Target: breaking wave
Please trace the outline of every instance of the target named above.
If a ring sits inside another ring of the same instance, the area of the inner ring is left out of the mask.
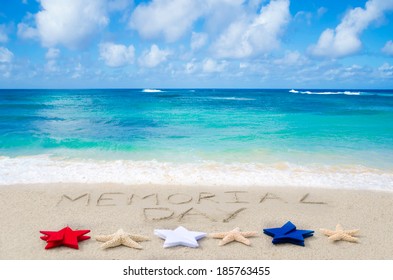
[[[227,100],[244,101],[250,101],[257,100],[253,98],[249,98],[235,97],[208,97],[209,99],[220,100]]]
[[[147,93],[151,93],[164,92],[162,90],[156,89],[144,89],[141,91]]]
[[[299,91],[293,89],[289,90],[290,93],[294,93],[309,94],[326,95],[361,95],[362,93],[363,92],[353,91]]]
[[[0,157],[0,185],[46,183],[117,183],[138,185],[151,184],[163,185],[248,186],[290,186],[313,187],[347,188],[385,190],[393,191],[393,172],[389,171],[371,168],[359,165],[313,165],[307,166],[283,162],[269,164],[255,163],[225,163],[213,161],[203,161],[195,163],[180,163],[152,161],[112,160],[97,160],[54,158],[48,155],[40,155],[36,156],[16,157]]]

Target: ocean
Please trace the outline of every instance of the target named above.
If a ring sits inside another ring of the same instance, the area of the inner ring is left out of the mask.
[[[0,184],[73,182],[88,183],[108,182],[134,184],[248,186],[294,186],[393,190],[393,90],[369,90],[253,89],[102,89],[80,90],[0,90]]]

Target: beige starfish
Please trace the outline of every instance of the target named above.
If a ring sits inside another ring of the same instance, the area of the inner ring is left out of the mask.
[[[118,231],[113,234],[109,235],[99,235],[94,238],[98,241],[105,242],[105,243],[101,245],[101,248],[104,249],[115,247],[122,245],[132,248],[138,249],[142,249],[142,246],[138,243],[136,242],[146,241],[150,239],[146,237],[141,235],[136,235],[124,232],[123,229],[119,229]]]
[[[249,237],[253,237],[258,236],[258,233],[254,231],[244,232],[240,232],[240,228],[236,226],[236,228],[228,232],[224,232],[214,233],[210,234],[210,237],[215,238],[220,238],[222,239],[219,243],[220,246],[227,244],[231,242],[236,241],[242,243],[246,245],[250,245],[250,241],[246,238]]]
[[[337,224],[336,229],[335,231],[326,229],[320,229],[321,232],[326,235],[329,236],[328,239],[334,241],[342,240],[352,242],[358,242],[358,238],[352,236],[355,235],[359,232],[359,229],[348,230],[344,230],[342,226],[339,224]]]

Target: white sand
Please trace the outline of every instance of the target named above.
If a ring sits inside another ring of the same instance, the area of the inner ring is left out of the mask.
[[[307,188],[237,188],[144,186],[68,184],[53,184],[49,185],[17,185],[0,187],[0,259],[256,259],[393,259],[393,192],[382,192]],[[163,240],[153,234],[154,229],[173,229],[180,225],[190,230],[209,233],[225,231],[238,227],[245,231],[259,231],[261,236],[250,238],[251,246],[233,242],[225,246],[218,246],[219,240],[207,237],[199,241],[200,248],[175,247],[163,249]],[[40,230],[59,230],[67,225],[74,229],[89,229],[92,238],[79,243],[79,251],[64,246],[45,251],[46,242],[40,239]],[[315,230],[315,236],[305,239],[305,247],[288,244],[275,245],[271,243],[272,238],[262,233],[262,228],[280,227],[290,219],[299,229]],[[131,249],[123,246],[105,250],[100,249],[101,243],[94,240],[94,235],[112,234],[120,228],[132,233],[148,236],[152,240],[141,243],[143,250]],[[341,223],[345,229],[360,228],[359,243],[339,242],[332,242],[319,232],[320,228],[334,229],[337,223]]]

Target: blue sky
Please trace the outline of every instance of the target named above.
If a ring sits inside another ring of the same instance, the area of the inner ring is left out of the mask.
[[[0,88],[197,88],[201,87],[264,88],[393,88],[393,0],[350,0],[346,1],[304,0],[150,0],[143,1],[120,0],[0,0]]]

